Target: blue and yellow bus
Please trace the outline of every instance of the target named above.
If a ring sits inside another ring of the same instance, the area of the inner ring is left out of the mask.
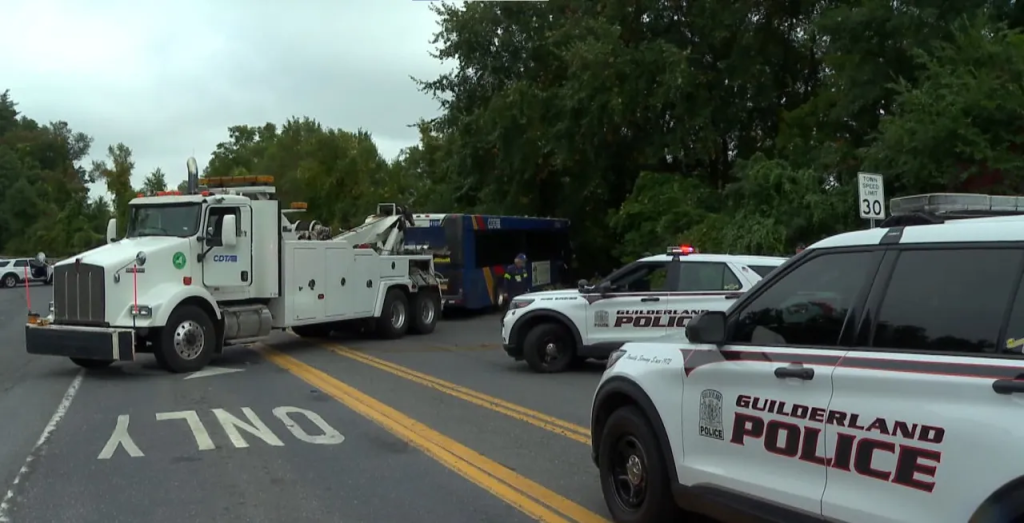
[[[569,239],[569,219],[459,214],[414,214],[415,225],[404,230],[406,248],[422,249],[433,253],[435,269],[444,279],[441,289],[445,307],[472,309],[487,309],[498,305],[499,287],[507,266],[511,264],[518,253],[525,253],[529,260],[527,267],[532,279],[533,290],[540,290],[568,284],[568,267],[572,256]]]

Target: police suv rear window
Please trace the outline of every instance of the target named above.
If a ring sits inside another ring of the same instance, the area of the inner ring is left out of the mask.
[[[993,353],[999,346],[997,339],[1008,301],[1015,289],[1023,254],[1019,250],[1001,249],[944,249],[936,250],[905,251],[899,255],[881,306],[872,346],[885,348],[967,353]]]
[[[758,274],[763,278],[767,277],[767,276],[777,268],[776,266],[764,266],[748,265],[748,267]]]
[[[0,267],[6,267],[9,263],[9,261],[0,261]]]

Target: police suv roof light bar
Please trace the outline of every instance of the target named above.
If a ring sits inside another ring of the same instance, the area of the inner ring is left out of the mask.
[[[669,246],[667,250],[667,254],[674,255],[685,255],[697,253],[697,249],[689,245],[682,245],[680,246]]]
[[[689,245],[683,245],[679,246],[668,246],[667,253],[671,256],[673,260],[678,260],[680,256],[688,256],[686,255],[697,253],[698,251],[697,249]]]
[[[950,220],[1024,215],[1024,197],[1012,196],[997,196],[981,194],[951,193],[930,193],[890,199],[890,217],[879,226],[884,227],[935,224]]]

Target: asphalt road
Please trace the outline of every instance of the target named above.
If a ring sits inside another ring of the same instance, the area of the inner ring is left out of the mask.
[[[201,519],[222,522],[447,522],[605,521],[609,519],[589,453],[589,405],[602,368],[598,366],[555,376],[535,375],[501,351],[497,316],[444,320],[433,334],[392,341],[341,338],[314,344],[281,332],[262,346],[229,349],[209,370],[230,369],[215,375],[171,375],[158,369],[151,357],[101,370],[83,371],[67,360],[26,355],[23,338],[26,305],[24,289],[0,289],[0,510],[0,523],[68,522],[175,522]],[[32,287],[32,303],[38,312],[44,311],[52,288]]]

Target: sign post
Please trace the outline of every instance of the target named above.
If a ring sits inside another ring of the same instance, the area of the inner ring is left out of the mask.
[[[883,178],[880,174],[862,172],[858,174],[858,181],[859,191],[858,204],[859,214],[862,219],[868,219],[870,222],[870,227],[874,228],[876,224],[876,220],[883,220],[885,217],[885,206]]]

